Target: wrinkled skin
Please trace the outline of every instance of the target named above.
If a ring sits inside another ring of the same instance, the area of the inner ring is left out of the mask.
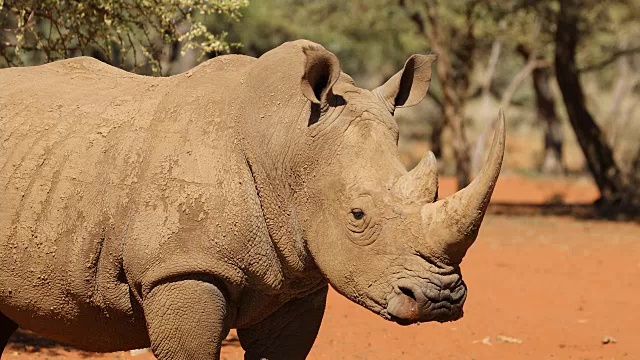
[[[347,93],[346,102],[352,105],[335,111],[342,112],[332,130],[341,135],[341,140],[321,158],[332,160],[321,168],[337,176],[319,178],[312,186],[317,193],[313,195],[323,207],[317,212],[321,215],[310,232],[315,235],[309,238],[336,239],[332,241],[309,242],[309,246],[314,258],[334,287],[352,300],[385,317],[403,323],[434,320],[455,320],[461,316],[465,293],[457,265],[440,262],[437,255],[429,249],[430,244],[424,241],[421,215],[422,203],[405,203],[390,190],[406,171],[399,160],[397,147],[398,129],[391,115],[381,107],[374,107],[376,98],[367,90],[359,90],[357,94]],[[389,302],[398,309],[398,316],[389,313],[387,306]],[[352,213],[353,209],[361,210],[365,216],[357,214]],[[414,297],[418,304],[412,304],[410,297]],[[353,155],[339,157],[337,153]],[[355,117],[355,121],[342,120]]]
[[[471,186],[437,203],[437,173],[432,153],[408,173],[398,160],[398,129],[392,115],[396,107],[417,105],[428,88],[434,55],[413,55],[400,72],[374,91],[357,88],[346,74],[341,73],[337,58],[319,45],[302,40],[281,45],[258,59],[241,56],[224,56],[209,61],[182,75],[160,79],[132,75],[84,57],[31,68],[0,70],[0,114],[0,347],[19,325],[53,339],[92,351],[116,351],[150,346],[158,359],[219,359],[220,345],[230,328],[236,328],[247,359],[304,359],[314,342],[323,315],[328,284],[353,301],[398,324],[459,319],[467,292],[458,265],[475,239],[500,169],[504,145],[504,121],[501,116],[487,163]]]

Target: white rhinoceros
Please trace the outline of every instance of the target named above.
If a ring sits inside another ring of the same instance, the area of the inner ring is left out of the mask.
[[[41,66],[0,70],[0,352],[18,325],[58,341],[92,351],[108,352],[150,346],[158,359],[219,359],[221,340],[235,327],[248,359],[302,359],[310,351],[323,316],[328,283],[346,297],[386,319],[402,324],[430,321],[448,321],[460,318],[467,291],[458,264],[476,237],[501,167],[504,146],[504,119],[500,116],[489,157],[478,177],[468,187],[438,202],[436,160],[431,152],[408,173],[398,159],[398,128],[393,117],[395,107],[415,105],[424,97],[429,85],[434,55],[413,55],[398,74],[372,92],[356,87],[349,76],[341,72],[337,58],[321,46],[304,40],[281,45],[259,58],[232,55],[215,58],[183,74],[166,78],[137,76],[84,57]]]

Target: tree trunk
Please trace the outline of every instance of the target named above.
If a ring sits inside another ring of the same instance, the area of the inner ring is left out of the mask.
[[[445,123],[444,118],[441,118],[430,122],[432,125],[432,130],[430,136],[431,150],[438,160],[442,158],[442,135],[445,127]]]
[[[542,173],[553,174],[557,174],[564,173],[565,169],[563,164],[562,155],[564,139],[561,122],[557,115],[555,108],[555,99],[552,92],[550,84],[551,76],[551,69],[548,67],[536,67],[532,73],[532,77],[535,96],[535,100],[537,117],[538,122],[544,127],[544,151],[543,158],[540,169]],[[531,50],[522,45],[518,45],[517,50],[524,59],[530,59],[531,54]],[[538,60],[543,60],[539,55]]]
[[[622,174],[613,157],[612,151],[607,143],[604,135],[587,109],[585,103],[584,95],[580,81],[575,60],[576,48],[578,41],[579,0],[562,0],[560,4],[560,11],[558,17],[555,38],[555,70],[557,79],[570,121],[587,162],[590,171],[600,191],[600,203],[615,203],[620,201],[624,186]]]
[[[493,41],[493,42],[489,59],[486,67],[484,73],[484,78],[482,82],[482,114],[483,118],[491,116],[491,88],[497,67],[501,52],[502,46],[502,39],[497,39]]]
[[[470,76],[473,66],[473,59],[475,48],[475,39],[473,33],[473,11],[478,2],[469,2],[465,10],[465,21],[464,28],[460,29],[447,24],[440,23],[438,11],[439,4],[437,1],[423,2],[415,9],[401,1],[400,5],[406,8],[409,12],[409,17],[417,26],[420,33],[425,34],[432,48],[439,56],[437,63],[437,73],[442,91],[442,107],[445,121],[452,131],[454,156],[456,160],[456,174],[458,187],[462,188],[470,184],[471,164],[469,150],[469,143],[466,137],[464,126],[464,106],[469,86]]]
[[[501,97],[500,108],[507,112],[508,108],[511,103],[513,97],[524,81],[540,64],[537,57],[533,53],[527,60],[524,67],[516,74],[507,87]],[[486,141],[492,130],[492,128],[486,125],[485,128],[477,140],[473,149],[473,153],[471,157],[471,171],[473,175],[478,174],[483,164],[482,160],[483,158]]]
[[[469,145],[464,126],[464,106],[469,84],[469,79],[473,64],[473,55],[475,48],[471,16],[472,8],[467,9],[466,20],[466,30],[459,32],[454,29],[446,29],[439,23],[437,5],[426,5],[426,18],[428,25],[423,28],[432,47],[439,55],[437,66],[437,74],[442,90],[443,111],[445,120],[452,130],[454,155],[456,162],[456,175],[458,188],[466,187],[470,183],[471,171],[471,161],[469,151]]]
[[[492,45],[491,51],[487,66],[484,72],[484,77],[481,88],[482,92],[482,103],[481,118],[489,121],[493,115],[491,113],[491,99],[492,95],[491,91],[491,87],[498,63],[502,47],[502,39],[495,39]],[[484,154],[485,144],[491,130],[491,126],[485,126],[483,131],[476,141],[474,145],[470,146],[470,174],[474,176],[478,174],[482,166],[482,158]],[[501,21],[501,25],[505,22]]]
[[[442,138],[443,134],[446,124],[444,117],[444,107],[442,99],[431,91],[426,94],[432,101],[439,110],[440,115],[435,119],[430,120],[431,128],[430,140],[431,150],[434,154],[437,159],[441,159],[443,153]]]
[[[452,71],[450,65],[441,63],[438,66],[438,71],[443,90],[445,119],[451,128],[453,137],[453,147],[456,164],[456,174],[457,184],[459,189],[466,187],[470,183],[471,163],[469,153],[469,144],[464,127],[464,116],[463,112],[464,108],[464,100],[451,84],[451,80],[448,79]]]

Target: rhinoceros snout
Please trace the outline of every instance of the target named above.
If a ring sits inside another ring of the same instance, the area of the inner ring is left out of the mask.
[[[463,307],[467,293],[466,286],[458,276],[458,279],[452,283],[450,287],[445,287],[441,284],[437,285],[431,282],[424,284],[408,281],[403,281],[395,286],[393,291],[388,298],[387,308],[386,308],[389,319],[401,325],[407,325],[415,323],[433,321],[444,322],[457,320],[463,316]]]

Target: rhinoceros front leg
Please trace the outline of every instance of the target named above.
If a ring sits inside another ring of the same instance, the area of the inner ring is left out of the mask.
[[[326,286],[302,298],[296,299],[287,303],[278,310],[259,323],[249,328],[238,329],[238,335],[242,346],[246,352],[244,358],[249,360],[258,359],[276,360],[281,359],[305,359],[311,348],[316,338],[324,312],[328,287]]]
[[[152,348],[154,354],[158,360],[204,360],[219,359],[221,342],[226,336],[230,328],[231,318],[225,297],[218,287],[206,281],[190,280],[183,280],[159,285],[152,289],[143,300],[143,307]]]
[[[9,339],[13,333],[17,330],[18,326],[17,324],[5,316],[4,314],[0,313],[0,357]]]

